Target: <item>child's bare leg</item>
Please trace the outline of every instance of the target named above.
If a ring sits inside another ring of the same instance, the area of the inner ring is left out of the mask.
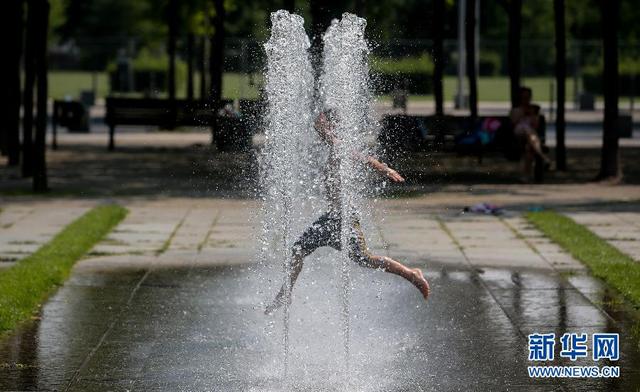
[[[380,268],[386,272],[401,276],[413,284],[421,293],[426,301],[430,293],[430,287],[422,272],[419,268],[410,268],[405,266],[401,263],[389,257],[373,255],[367,248],[365,239],[358,220],[354,220],[352,224],[352,237],[350,243],[350,258],[359,265],[370,268]]]
[[[533,149],[534,153],[544,160],[546,162],[550,162],[550,160],[542,150],[541,143],[541,142],[536,132],[530,129],[528,133],[527,131],[527,137],[529,146]]]
[[[365,248],[353,244],[351,255],[352,260],[364,267],[379,269],[402,277],[410,282],[420,291],[426,301],[430,293],[430,287],[422,272],[419,268],[410,268],[395,260],[389,257],[373,255]]]
[[[293,254],[292,258],[291,271],[288,282],[284,283],[279,291],[276,295],[274,301],[265,308],[265,314],[270,314],[282,306],[286,301],[291,302],[291,294],[294,285],[302,269],[304,256],[296,249]],[[287,293],[287,287],[288,289],[289,298],[285,298],[285,294]]]
[[[265,313],[269,314],[273,312],[285,303],[291,301],[291,294],[294,285],[303,267],[303,261],[305,257],[314,252],[317,248],[325,246],[333,246],[334,235],[340,232],[340,222],[338,218],[335,214],[327,213],[318,218],[300,237],[293,246],[291,259],[290,272],[289,276],[276,296],[272,304],[266,307]]]
[[[381,256],[369,255],[370,265],[378,265],[386,272],[401,276],[410,282],[420,291],[426,301],[430,293],[430,287],[422,272],[419,268],[410,268],[395,260],[389,257]]]

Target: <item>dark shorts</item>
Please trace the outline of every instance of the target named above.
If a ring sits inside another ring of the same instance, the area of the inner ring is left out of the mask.
[[[320,247],[328,246],[340,251],[342,248],[341,236],[342,224],[342,220],[339,214],[333,213],[325,213],[319,218],[308,228],[304,232],[301,236],[294,244],[293,251],[302,257],[306,257]],[[352,217],[350,224],[349,251],[349,257],[355,262],[361,265],[372,268],[378,268],[382,266],[382,258],[374,256],[368,250],[364,236],[358,218]]]

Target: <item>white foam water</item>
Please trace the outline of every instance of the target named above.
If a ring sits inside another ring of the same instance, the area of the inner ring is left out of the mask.
[[[270,38],[264,46],[267,54],[266,85],[267,107],[265,121],[265,143],[263,147],[261,163],[261,184],[264,206],[262,260],[281,263],[285,283],[284,325],[283,338],[285,375],[287,373],[289,352],[289,300],[291,292],[288,282],[291,275],[291,249],[303,216],[302,211],[308,199],[310,176],[308,152],[311,146],[311,138],[307,137],[313,125],[312,111],[313,76],[309,53],[310,43],[304,29],[303,17],[281,10],[271,14],[272,29]]]
[[[282,338],[284,361],[284,374],[288,374],[290,350],[289,328],[291,319],[289,307],[292,245],[305,228],[326,211],[327,203],[322,196],[325,189],[322,174],[328,153],[314,128],[314,119],[322,111],[329,109],[334,113],[333,123],[338,141],[333,148],[339,165],[341,214],[343,220],[341,236],[340,277],[341,329],[344,353],[344,369],[349,370],[351,268],[353,263],[349,258],[349,243],[353,235],[352,223],[366,218],[365,199],[368,186],[368,177],[361,160],[369,153],[367,144],[373,127],[371,97],[369,90],[368,45],[364,36],[366,20],[345,12],[340,20],[334,20],[324,36],[322,68],[315,93],[313,71],[309,52],[310,42],[304,30],[302,17],[281,10],[271,14],[271,37],[264,46],[267,54],[266,83],[267,109],[265,115],[265,142],[260,157],[261,176],[260,180],[263,202],[262,242],[260,259],[265,265],[281,265],[281,280],[274,281],[273,294],[285,283]],[[315,312],[308,310],[310,316]]]
[[[341,279],[342,331],[344,346],[345,369],[349,370],[350,332],[350,315],[351,269],[353,264],[349,257],[349,243],[354,235],[352,223],[362,219],[364,197],[367,191],[368,179],[361,160],[364,156],[368,155],[366,140],[368,140],[366,133],[371,129],[371,96],[369,90],[369,70],[367,61],[369,48],[364,36],[366,20],[345,12],[340,20],[334,20],[324,35],[323,68],[319,83],[319,92],[320,104],[323,110],[329,109],[335,113],[335,131],[338,141],[334,147],[340,167],[338,171],[341,182],[341,213],[343,221],[341,236],[342,247]]]

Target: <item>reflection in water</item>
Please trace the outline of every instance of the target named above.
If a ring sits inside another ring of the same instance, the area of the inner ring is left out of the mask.
[[[8,389],[24,390],[31,389],[33,385],[37,385],[38,375],[38,371],[37,348],[38,346],[36,337],[38,332],[38,323],[30,323],[19,329],[18,333],[11,336],[0,347],[0,379],[0,387]]]
[[[302,276],[291,311],[291,384],[284,389],[281,376],[279,328],[274,328],[274,319],[262,315],[258,283],[252,279],[247,266],[155,271],[144,281],[128,307],[122,307],[138,280],[134,277],[106,279],[89,275],[66,285],[43,309],[42,320],[10,337],[0,348],[0,390],[64,389],[85,360],[72,390],[130,389],[135,390],[360,390],[365,391],[456,390],[520,389],[528,385],[557,385],[558,381],[530,380],[527,375],[526,335],[535,331],[556,333],[613,331],[621,333],[622,377],[618,380],[567,380],[560,383],[570,390],[633,390],[640,382],[637,370],[640,356],[636,342],[629,335],[629,320],[618,306],[614,320],[601,313],[562,277],[519,270],[517,279],[513,279],[514,270],[485,269],[481,272],[443,268],[430,274],[435,296],[425,305],[412,289],[398,283],[394,276],[367,270],[355,275],[352,302],[352,376],[347,387],[339,376],[341,347],[338,293],[339,271],[332,266],[334,253],[324,252],[310,260],[308,273]],[[610,293],[600,292],[584,294],[605,304],[617,303]],[[97,345],[110,322],[116,321],[91,359],[88,352]],[[569,364],[558,359],[554,364]]]

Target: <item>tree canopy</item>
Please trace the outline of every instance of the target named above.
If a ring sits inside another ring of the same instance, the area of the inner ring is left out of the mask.
[[[60,42],[73,42],[86,52],[86,61],[97,67],[105,64],[116,56],[119,49],[133,44],[138,49],[144,47],[164,47],[167,31],[166,14],[167,0],[51,0],[51,29],[53,40]],[[371,38],[379,42],[392,42],[400,40],[428,40],[432,38],[433,0],[387,0],[383,1],[366,1],[365,10]],[[280,0],[225,0],[227,37],[266,39],[268,32],[268,18],[270,12],[283,6],[284,2]],[[553,3],[549,1],[524,1],[522,11],[522,40],[544,40],[545,50],[553,46]],[[567,39],[597,40],[601,35],[600,16],[594,0],[587,0],[590,5],[581,0],[567,0]],[[480,34],[483,42],[503,42],[507,35],[507,15],[503,5],[510,0],[496,1],[480,1]],[[189,32],[199,35],[211,34],[210,20],[213,12],[212,0],[182,0],[180,16],[181,36]],[[622,0],[621,5],[621,22],[619,28],[621,42],[635,45],[640,37],[640,27],[636,22],[640,17],[640,10],[632,0]],[[455,38],[457,34],[457,0],[446,0],[444,38]],[[298,0],[296,4],[298,11],[309,21],[309,2]],[[344,8],[336,11],[337,15],[345,11],[355,11],[356,0],[350,0],[345,2],[339,2]]]

